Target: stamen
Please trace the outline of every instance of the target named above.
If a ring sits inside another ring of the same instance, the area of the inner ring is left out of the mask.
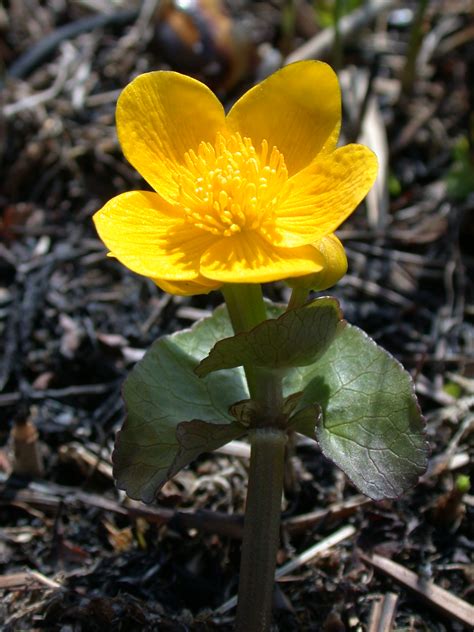
[[[283,156],[275,146],[270,153],[268,143],[264,138],[258,153],[247,136],[243,138],[237,133],[227,137],[219,133],[214,144],[202,142],[196,151],[190,150],[184,155],[184,165],[177,177],[178,191],[176,202],[182,209],[183,217],[198,228],[215,235],[230,236],[245,230],[258,230],[263,235],[270,234],[274,221],[274,212],[279,200],[280,191],[289,177]]]

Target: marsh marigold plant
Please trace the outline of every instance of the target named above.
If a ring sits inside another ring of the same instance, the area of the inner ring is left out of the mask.
[[[206,85],[174,72],[154,72],[137,77],[121,94],[117,108],[117,131],[125,155],[154,191],[131,191],[111,199],[94,217],[97,230],[113,256],[135,272],[153,279],[162,289],[175,294],[198,294],[221,288],[226,304],[188,330],[159,337],[133,369],[122,388],[128,416],[116,440],[113,459],[116,484],[133,498],[152,503],[164,483],[200,455],[248,434],[251,451],[244,526],[236,626],[239,632],[265,632],[269,631],[287,442],[298,433],[318,442],[321,452],[346,473],[358,489],[375,500],[395,498],[413,485],[426,466],[427,449],[419,410],[410,377],[398,363],[363,332],[345,322],[338,300],[327,296],[307,301],[310,289],[323,290],[335,284],[346,272],[347,262],[343,246],[334,232],[359,204],[372,185],[377,173],[377,159],[369,149],[356,143],[337,148],[341,114],[340,95],[336,74],[324,62],[308,61],[286,66],[242,96],[226,116],[220,103]],[[293,289],[288,306],[264,301],[260,283],[284,279]]]
[[[116,117],[119,140],[126,157],[155,191],[129,191],[111,199],[94,217],[98,233],[114,257],[135,272],[151,278],[164,290],[176,294],[206,293],[226,283],[258,283],[305,277],[308,288],[323,289],[333,284],[346,272],[347,262],[342,244],[333,233],[354,210],[374,183],[378,161],[368,148],[355,143],[337,148],[341,117],[340,92],[336,75],[328,65],[317,61],[306,61],[290,65],[278,71],[242,96],[226,116],[220,102],[205,85],[189,77],[174,72],[158,71],[140,75],[126,87],[119,98]]]

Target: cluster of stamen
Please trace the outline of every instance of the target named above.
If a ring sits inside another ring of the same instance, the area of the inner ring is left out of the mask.
[[[274,211],[278,203],[279,193],[289,177],[283,156],[275,146],[270,152],[267,141],[263,140],[258,154],[250,140],[236,133],[230,136],[218,135],[214,145],[208,142],[201,142],[196,152],[192,149],[185,154],[185,165],[177,175],[179,193],[176,201],[181,208],[187,221],[199,228],[218,236],[231,236],[242,231],[257,230],[264,235],[269,233],[273,224]]]

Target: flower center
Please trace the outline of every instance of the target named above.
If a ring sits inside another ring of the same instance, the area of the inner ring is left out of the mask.
[[[263,139],[259,153],[254,147],[250,139],[241,137],[238,133],[225,137],[219,133],[214,144],[201,142],[197,151],[191,150],[185,154],[185,166],[177,177],[179,192],[176,201],[181,208],[187,221],[217,236],[231,236],[242,231],[257,230],[263,235],[268,236],[274,224],[274,213],[282,187],[289,177],[283,156],[275,146],[270,153],[267,141]]]

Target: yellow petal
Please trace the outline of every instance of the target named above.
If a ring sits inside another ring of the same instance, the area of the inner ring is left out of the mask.
[[[203,255],[201,259],[201,273],[206,277],[228,283],[257,283],[268,282],[318,271],[322,269],[324,261],[319,251],[310,246],[291,249],[281,248],[276,248],[257,233],[252,231],[247,231],[234,236],[221,239],[210,247]]]
[[[123,152],[128,160],[156,191],[169,201],[179,191],[175,177],[176,167],[184,164],[184,154],[191,149],[197,150],[200,141],[208,141],[214,143],[217,132],[225,128],[225,115],[221,104],[212,92],[203,83],[179,73],[164,71],[157,71],[140,75],[127,86],[120,95],[117,106],[116,118],[118,135]]]
[[[282,201],[276,210],[275,228],[279,236],[274,238],[277,245],[285,247],[295,247],[314,242],[335,231],[340,225],[356,208],[371,188],[377,176],[377,159],[374,153],[366,147],[361,145],[352,144],[340,148],[328,155],[320,155],[311,164],[288,181],[286,192],[282,190]]]
[[[259,147],[262,140],[267,139],[270,149],[275,145],[283,155],[290,176],[309,164],[320,151],[332,151],[336,144],[339,132],[341,115],[340,90],[336,74],[327,64],[317,61],[302,61],[284,67],[244,94],[231,109],[227,118],[229,128],[252,140],[254,147]]]
[[[323,238],[318,242],[313,245],[321,254],[324,260],[324,266],[322,270],[313,274],[290,279],[287,282],[290,287],[319,291],[325,290],[335,285],[346,273],[348,265],[344,247],[336,235],[332,234]]]
[[[222,285],[222,283],[217,281],[212,281],[201,276],[198,276],[195,280],[189,281],[178,281],[172,282],[161,279],[153,279],[154,282],[164,291],[171,294],[183,296],[187,296],[201,294],[207,294],[213,290],[219,289]]]
[[[216,238],[182,221],[176,214],[172,206],[157,194],[152,192],[136,191],[122,194],[113,198],[93,217],[98,234],[110,251],[112,255],[133,271],[153,278],[171,280],[193,280],[199,277],[199,261],[202,253],[207,250]]]

